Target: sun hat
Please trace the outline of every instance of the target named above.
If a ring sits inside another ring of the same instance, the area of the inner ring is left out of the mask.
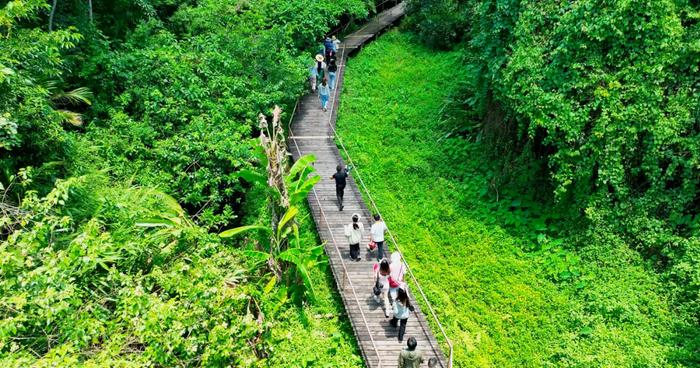
[[[325,61],[324,60],[324,59],[323,55],[319,54],[318,53],[315,57],[316,61],[321,62]]]

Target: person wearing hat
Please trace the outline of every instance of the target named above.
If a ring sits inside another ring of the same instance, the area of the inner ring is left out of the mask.
[[[320,54],[319,54],[315,56],[315,71],[317,80],[319,85],[320,85],[321,81],[326,77],[325,72],[327,67],[325,62],[324,61],[324,56]]]
[[[344,233],[348,240],[350,249],[350,259],[357,262],[361,260],[359,253],[360,253],[360,242],[362,238],[364,230],[363,224],[359,221],[361,216],[357,213],[352,214],[352,223],[344,226]]]

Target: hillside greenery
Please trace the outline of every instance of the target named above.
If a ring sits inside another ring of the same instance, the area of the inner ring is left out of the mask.
[[[545,236],[571,238],[570,246],[585,251],[592,233],[604,234],[608,241],[626,244],[653,267],[671,292],[672,304],[695,327],[700,319],[700,264],[698,166],[700,123],[700,2],[684,0],[644,1],[612,1],[596,0],[527,2],[515,0],[436,0],[433,2],[409,1],[409,22],[419,38],[431,47],[455,49],[462,53],[460,68],[470,71],[453,81],[459,87],[441,116],[445,133],[471,140],[484,140],[498,170],[494,171],[492,193],[509,191],[522,203],[532,199],[556,209],[559,218],[544,218]],[[698,330],[693,328],[683,339],[689,354],[680,360],[700,364]]]
[[[395,235],[455,346],[455,362],[458,367],[664,367],[696,366],[697,353],[691,339],[698,336],[697,325],[691,313],[675,304],[675,287],[646,257],[615,234],[610,227],[589,227],[567,234],[562,230],[579,222],[560,213],[557,207],[534,199],[535,194],[521,187],[497,184],[502,168],[491,152],[491,142],[451,133],[455,120],[440,119],[453,106],[472,70],[463,66],[464,51],[438,52],[420,44],[420,39],[408,33],[391,32],[365,48],[348,65],[338,123],[339,135],[357,166],[355,176],[361,175]]]
[[[363,363],[319,246],[305,206],[297,204],[294,218],[285,224],[300,230],[288,253],[274,253],[268,236],[274,200],[264,188],[241,178],[266,175],[259,153],[259,114],[270,114],[276,104],[288,110],[306,86],[306,68],[322,36],[335,27],[368,17],[375,10],[372,0],[330,1],[144,0],[135,1],[15,0],[0,2],[0,195],[0,367],[208,366],[314,366],[357,367]],[[243,224],[268,231],[228,232],[225,239],[217,234]],[[285,273],[275,273],[268,260],[279,255]]]

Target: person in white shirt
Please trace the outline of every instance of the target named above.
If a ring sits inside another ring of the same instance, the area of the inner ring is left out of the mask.
[[[349,243],[350,249],[350,259],[357,262],[361,260],[359,253],[360,253],[360,242],[362,238],[364,231],[364,226],[360,221],[359,223],[360,215],[356,213],[352,215],[352,223],[348,225],[345,225],[344,231]]]
[[[371,227],[370,232],[370,236],[372,241],[376,243],[377,249],[377,262],[381,261],[384,257],[384,243],[385,239],[384,235],[387,230],[387,228],[385,224],[382,220],[379,214],[375,214],[374,217],[375,222]]]
[[[338,52],[339,48],[339,46],[341,43],[341,42],[336,36],[332,36],[333,50],[336,52]]]
[[[388,279],[389,285],[389,297],[390,303],[393,303],[396,299],[399,288],[406,288],[406,285],[404,281],[404,277],[406,272],[405,266],[402,260],[401,256],[399,252],[393,252],[390,257],[390,275]]]

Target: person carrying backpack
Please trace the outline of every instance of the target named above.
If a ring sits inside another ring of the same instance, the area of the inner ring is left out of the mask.
[[[328,59],[332,51],[333,52],[334,50],[334,44],[332,38],[327,36],[324,40],[324,46],[326,59]]]
[[[358,262],[362,259],[359,257],[360,247],[360,243],[364,230],[364,225],[360,222],[359,223],[360,215],[356,213],[352,215],[352,224],[346,225],[344,231],[349,243],[350,251],[350,256],[351,260]]]
[[[408,295],[405,289],[399,287],[397,298],[393,305],[393,317],[389,324],[393,327],[398,327],[398,341],[402,343],[405,332],[408,319],[410,312],[414,309],[409,300]]]

